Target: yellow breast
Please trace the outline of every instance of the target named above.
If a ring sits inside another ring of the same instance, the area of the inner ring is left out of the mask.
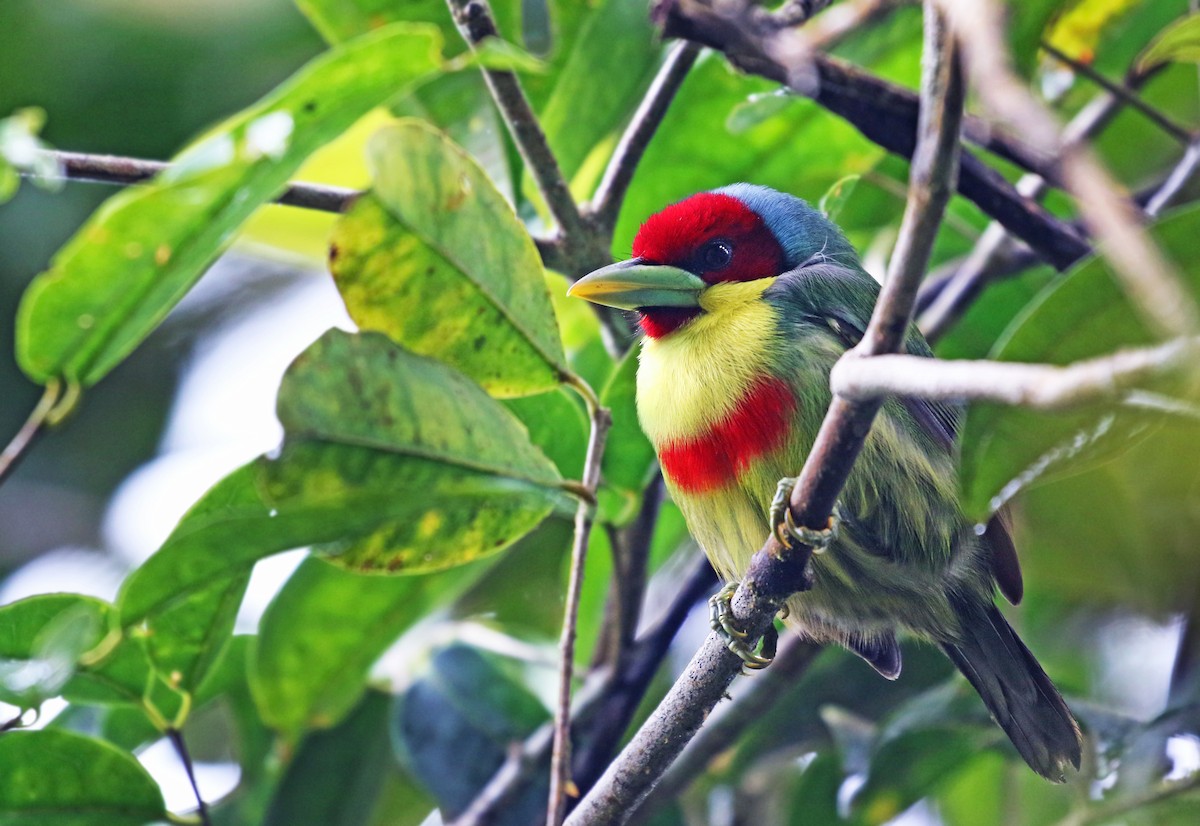
[[[708,288],[701,296],[702,315],[662,339],[646,339],[641,348],[637,387],[638,409],[642,427],[656,448],[701,433],[730,414],[738,401],[767,368],[777,319],[774,309],[760,298],[772,279],[761,279],[757,281],[721,283]]]

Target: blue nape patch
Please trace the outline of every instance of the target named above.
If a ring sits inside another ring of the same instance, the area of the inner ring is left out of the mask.
[[[857,254],[838,227],[801,198],[763,186],[745,183],[736,183],[712,191],[737,198],[758,214],[780,243],[787,256],[787,268],[793,270],[819,254],[824,261],[855,267],[861,267]]]

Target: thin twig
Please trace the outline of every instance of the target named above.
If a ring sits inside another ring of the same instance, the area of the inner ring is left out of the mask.
[[[183,765],[197,801],[197,813],[203,826],[212,826],[210,815],[206,804],[199,789],[192,760],[181,731],[175,728],[169,728],[166,732],[167,737],[173,745]]]
[[[120,156],[102,155],[54,150],[46,150],[58,163],[64,177],[69,180],[120,185],[133,185],[147,182],[173,165],[167,162]],[[305,182],[291,182],[274,203],[301,208],[337,214],[345,212],[362,191],[343,187]],[[546,268],[561,271],[566,268],[560,239],[535,237],[534,241]]]
[[[1174,167],[1166,180],[1154,194],[1145,207],[1145,212],[1148,217],[1158,217],[1174,200],[1187,183],[1191,180],[1200,164],[1200,141],[1188,146],[1181,161]]]
[[[1194,137],[1190,130],[1178,124],[1161,111],[1147,103],[1132,89],[1123,84],[1112,81],[1088,65],[1073,59],[1044,40],[1040,46],[1045,52],[1071,68],[1075,73],[1083,75],[1109,93],[1138,111],[1160,128],[1185,146],[1191,143]]]
[[[1060,410],[1107,401],[1119,401],[1131,389],[1155,377],[1195,367],[1200,356],[1200,338],[1178,339],[1152,347],[1125,350],[1063,366],[974,360],[941,360],[905,355],[887,355],[869,359],[850,356],[838,361],[830,375],[832,392],[847,399],[860,400],[879,399],[891,396],[916,397],[933,400],[958,400],[987,401],[1044,410]]]
[[[1056,118],[1035,99],[1011,69],[1003,36],[1003,18],[997,5],[990,0],[939,0],[963,45],[974,86],[984,104],[997,119],[1014,131],[1020,131],[1025,141],[1048,158],[1057,158],[1062,170],[1061,179],[1076,200],[1081,215],[1095,237],[1104,240],[1103,252],[1143,320],[1162,336],[1185,336],[1200,328],[1200,310],[1184,288],[1172,266],[1141,229],[1132,206],[1117,194],[1116,186],[1107,171],[1083,145],[1064,142]]]
[[[926,60],[922,84],[921,122],[911,175],[912,197],[901,228],[902,237],[891,271],[895,276],[879,298],[865,342],[869,352],[896,350],[902,342],[916,285],[928,259],[938,221],[915,210],[941,215],[952,189],[964,90],[950,41],[934,12],[927,5]],[[741,659],[727,649],[721,636],[711,633],[663,701],[566,822],[574,826],[596,823],[622,824],[702,724],[741,667]],[[834,400],[789,504],[796,524],[824,527],[879,405]],[[789,555],[773,537],[755,556],[731,604],[738,624],[752,635],[761,635],[786,597],[803,587],[810,549],[798,545]]]
[[[44,150],[43,154],[52,156],[67,179],[124,185],[128,185],[146,182],[173,166],[168,162],[109,155],[102,155],[54,150]],[[353,189],[305,182],[293,182],[275,199],[276,203],[327,212],[342,213],[361,192]]]
[[[703,772],[718,755],[730,749],[748,727],[770,716],[774,707],[796,684],[823,647],[793,635],[783,641],[771,667],[756,675],[726,709],[705,725],[691,741],[649,795],[633,813],[633,822],[642,823],[659,808],[677,797]]]
[[[561,634],[558,696],[555,711],[550,773],[550,789],[547,810],[547,825],[554,826],[560,825],[566,806],[566,798],[574,789],[570,774],[570,707],[578,613],[588,545],[594,520],[594,504],[582,498],[577,507],[564,619]],[[583,487],[594,496],[599,485],[602,457],[612,419],[610,411],[602,406],[594,393],[580,378],[572,382],[589,407],[590,433],[583,471]]]
[[[515,74],[511,72],[481,68],[484,78],[515,142],[540,191],[551,214],[558,225],[565,245],[568,249],[589,249],[594,239],[574,199],[544,132]],[[449,7],[460,32],[470,47],[475,49],[483,40],[499,35],[487,0],[448,0]]]
[[[700,48],[697,44],[682,42],[673,46],[621,138],[613,154],[593,197],[591,211],[601,230],[611,238],[626,193],[639,163],[663,119],[670,104],[699,55]]]
[[[36,406],[18,432],[0,453],[0,485],[18,467],[21,461],[38,438],[60,399],[62,384],[57,381],[51,381],[46,387]]]

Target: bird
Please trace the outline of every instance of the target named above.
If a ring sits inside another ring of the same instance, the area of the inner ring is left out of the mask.
[[[832,400],[828,377],[835,362],[861,340],[880,289],[839,227],[800,197],[758,185],[739,183],[685,197],[645,219],[632,242],[632,258],[596,270],[573,283],[568,295],[634,313],[641,335],[636,394],[639,423],[655,449],[667,489],[685,517],[688,528],[722,578],[736,584],[771,529],[788,545],[792,535],[813,546],[810,589],[787,598],[782,614],[785,626],[816,642],[839,644],[859,655],[886,679],[897,679],[902,665],[897,629],[935,643],[965,676],[1027,764],[1046,779],[1061,783],[1081,762],[1081,732],[1064,698],[994,603],[996,588],[1014,605],[1022,599],[1023,581],[1006,514],[1000,512],[981,529],[963,513],[956,494],[956,441],[962,410],[957,405],[916,399],[889,399],[883,404],[840,496],[833,525],[824,531],[796,530],[782,506]],[[911,355],[932,357],[930,346],[913,325],[904,346]],[[768,661],[741,646],[733,626],[729,646],[752,666]]]

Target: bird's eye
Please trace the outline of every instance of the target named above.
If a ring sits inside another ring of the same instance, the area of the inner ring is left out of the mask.
[[[715,240],[708,243],[701,249],[699,258],[702,270],[707,272],[721,269],[731,262],[733,255],[731,243],[724,240]]]

